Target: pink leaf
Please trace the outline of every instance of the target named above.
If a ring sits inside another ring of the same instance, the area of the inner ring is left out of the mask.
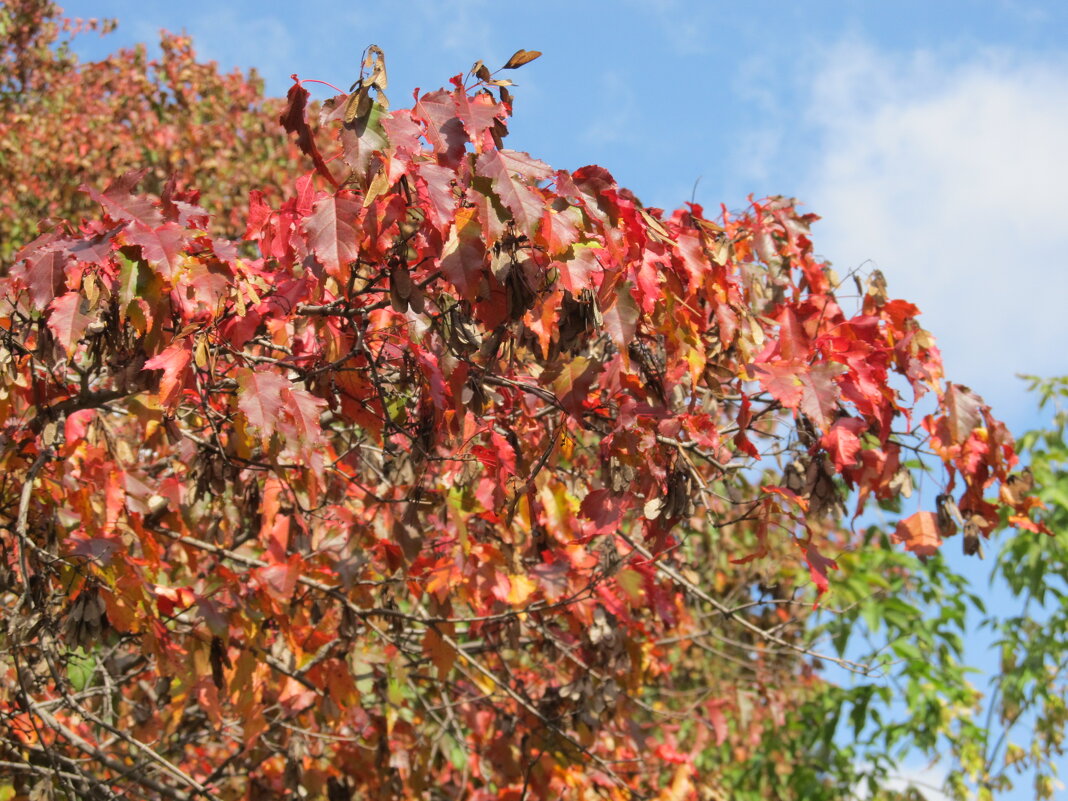
[[[236,372],[236,380],[240,391],[238,397],[238,407],[252,426],[259,430],[262,439],[266,442],[278,427],[284,403],[283,392],[293,392],[292,384],[284,377],[276,373],[263,370],[254,370],[247,368],[239,368]]]
[[[455,215],[457,198],[453,190],[452,183],[456,176],[456,172],[446,167],[427,161],[419,161],[416,166],[417,173],[425,185],[428,200],[427,209],[430,215],[431,221],[435,228],[444,233]]]
[[[640,311],[631,293],[629,284],[623,283],[617,290],[614,303],[602,312],[603,324],[613,342],[620,351],[625,353],[634,336]]]
[[[136,225],[131,225],[126,232],[127,239],[132,243],[140,246],[145,260],[152,266],[166,279],[171,279],[177,271],[182,250],[185,244],[185,232],[175,223],[168,223],[157,228]]]
[[[11,269],[11,275],[19,280],[28,290],[34,305],[38,310],[44,310],[63,288],[65,281],[65,270],[70,255],[64,247],[70,240],[61,240],[58,232],[53,231],[39,237],[19,252],[16,257],[21,261]]]
[[[831,362],[827,362],[811,365],[801,361],[787,360],[779,360],[757,365],[755,369],[762,387],[785,407],[805,414],[824,432],[830,427],[840,394],[835,378],[846,370],[845,366]]]
[[[322,433],[320,425],[320,415],[327,402],[321,398],[311,395],[308,391],[297,389],[285,389],[282,394],[286,404],[287,411],[293,423],[293,429],[298,441],[311,445],[319,444],[322,439]]]
[[[534,181],[550,178],[553,172],[545,165],[526,154],[508,150],[490,150],[479,156],[476,165],[477,172],[491,179],[493,190],[511,213],[519,231],[529,237],[533,236],[545,208],[545,202],[529,184]]]
[[[312,216],[303,221],[303,227],[307,235],[310,249],[329,274],[343,281],[347,279],[349,264],[358,257],[358,241],[355,226],[360,210],[360,204],[346,192],[340,192],[336,195],[327,197],[314,204]]]
[[[77,292],[69,292],[54,300],[50,305],[51,311],[48,320],[48,326],[58,341],[64,348],[68,355],[72,353],[85,331],[90,321],[89,317],[83,310],[83,306],[87,306],[88,302]]]
[[[144,175],[148,172],[148,167],[128,172],[113,182],[102,192],[86,185],[81,187],[94,201],[98,202],[113,219],[128,222],[136,222],[151,228],[159,225],[162,221],[162,217],[154,202],[147,197],[131,195],[133,190]]]

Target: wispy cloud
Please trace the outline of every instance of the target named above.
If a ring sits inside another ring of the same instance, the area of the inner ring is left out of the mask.
[[[257,68],[267,81],[277,86],[284,86],[290,83],[288,76],[293,72],[297,48],[292,26],[286,24],[280,16],[265,11],[252,18],[231,7],[220,6],[191,16],[177,31],[184,30],[192,35],[199,60],[218,62],[222,70]],[[158,42],[159,29],[166,27],[167,23],[139,20],[132,24],[138,38],[151,42]]]
[[[583,140],[601,143],[634,142],[639,137],[635,134],[639,121],[639,99],[635,90],[624,75],[617,71],[604,71],[597,80],[598,90],[595,95],[597,107],[596,113],[591,116],[591,121],[582,129]]]
[[[715,11],[711,3],[707,5],[687,2],[680,0],[624,0],[621,4],[647,14],[656,23],[663,41],[667,42],[675,55],[691,55],[707,53],[711,43],[708,23]]]
[[[844,271],[870,259],[888,275],[893,293],[916,300],[943,347],[950,374],[993,397],[1019,394],[1010,376],[1015,372],[1055,373],[1068,371],[1062,348],[1068,339],[1068,231],[1064,210],[1068,171],[1064,150],[1068,137],[1068,62],[1033,60],[1001,51],[970,54],[964,58],[925,51],[902,56],[854,43],[840,46],[822,58],[812,80],[805,116],[818,142],[803,184],[808,205],[823,216],[818,241],[822,251]]]

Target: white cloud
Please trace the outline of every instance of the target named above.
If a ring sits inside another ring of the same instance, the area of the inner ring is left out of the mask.
[[[903,766],[895,773],[890,776],[883,786],[887,789],[899,792],[903,792],[911,787],[918,789],[927,801],[949,801],[949,796],[942,791],[947,776],[946,770],[936,763],[931,765],[909,765]],[[857,797],[858,801],[865,801],[870,798],[865,785],[858,789]]]
[[[581,135],[585,141],[604,144],[622,142],[635,143],[639,138],[636,132],[640,129],[639,98],[637,92],[623,74],[613,70],[602,71],[598,79],[599,90],[594,95],[596,112],[590,115],[590,121],[583,129]]]
[[[224,71],[228,71],[235,66],[243,70],[255,66],[267,80],[287,88],[291,81],[286,79],[294,70],[296,44],[293,32],[282,18],[265,10],[254,18],[244,17],[232,8],[221,6],[196,18],[192,32],[200,60],[217,60]]]
[[[1030,60],[1002,52],[976,52],[964,56],[921,52],[904,57],[853,44],[838,47],[823,58],[812,82],[806,118],[819,142],[801,192],[809,207],[823,216],[816,245],[843,272],[870,259],[887,275],[892,293],[916,302],[942,346],[950,377],[973,386],[990,401],[1013,404],[1020,394],[1014,372],[1068,373],[1064,349],[1068,343],[1068,203],[1068,62]]]

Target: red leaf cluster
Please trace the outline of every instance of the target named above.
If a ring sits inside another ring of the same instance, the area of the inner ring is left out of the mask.
[[[192,194],[137,195],[135,172],[90,195],[101,207],[93,220],[58,226],[25,247],[2,285],[3,368],[0,393],[5,608],[20,664],[5,668],[24,693],[0,693],[0,727],[30,752],[96,758],[103,787],[136,780],[146,797],[282,797],[300,787],[321,797],[420,798],[431,785],[452,798],[694,796],[694,756],[712,740],[740,756],[786,713],[781,654],[799,635],[805,612],[797,612],[793,628],[765,622],[747,594],[771,570],[784,597],[809,582],[823,594],[844,534],[842,485],[854,489],[858,505],[899,494],[911,404],[892,387],[894,377],[940,404],[924,425],[950,476],[965,483],[959,511],[992,522],[995,509],[981,494],[1013,461],[1010,437],[971,391],[941,381],[940,355],[910,306],[873,283],[855,313],[840,307],[835,274],[813,255],[809,216],[781,197],[712,220],[695,204],[668,213],[645,206],[600,166],[565,172],[502,146],[511,105],[501,85],[478,74],[391,112],[376,100],[365,117],[345,122],[346,95],[324,103],[322,120],[341,158],[322,157],[298,85],[283,118],[316,168],[279,202],[254,192],[242,242],[219,239]],[[724,671],[698,731],[674,723],[703,660],[677,644],[699,641],[710,624],[742,650],[744,670]],[[75,677],[53,665],[57,646],[84,651],[107,676],[109,706],[73,700]],[[938,546],[930,512],[903,521],[898,534],[919,555]],[[748,477],[768,463],[786,467],[755,485]]]

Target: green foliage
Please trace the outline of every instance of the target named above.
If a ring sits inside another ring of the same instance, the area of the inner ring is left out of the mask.
[[[866,542],[884,547],[860,547],[838,558],[841,574],[833,584],[831,607],[811,631],[813,641],[830,640],[838,654],[875,668],[871,676],[841,674],[841,686],[825,692],[811,711],[812,719],[835,721],[839,726],[814,728],[829,764],[841,763],[847,755],[873,779],[873,789],[895,773],[895,766],[921,757],[948,769],[945,791],[955,798],[993,799],[1028,780],[1037,799],[1053,798],[1057,782],[1057,759],[1063,755],[1068,680],[1068,450],[1064,438],[1068,412],[1062,407],[1068,395],[1068,378],[1028,379],[1040,407],[1053,412],[1049,427],[1025,433],[1019,440],[1019,452],[1034,478],[1034,492],[1045,506],[1037,522],[1048,527],[1054,535],[1005,528],[988,546],[995,552],[987,583],[955,572],[941,553],[924,561],[891,549],[879,527],[869,528]],[[966,639],[975,632],[992,634],[993,674],[967,664]],[[1000,600],[995,606],[983,601],[989,595],[988,583]],[[831,716],[825,706],[841,704]],[[893,512],[900,512],[900,499],[894,499]]]
[[[1068,449],[1064,438],[1068,415],[1063,405],[1068,395],[1068,377],[1045,379],[1028,377],[1031,391],[1037,393],[1040,408],[1053,411],[1049,427],[1028,432],[1020,438],[1020,449],[1034,477],[1035,491],[1046,507],[1043,519],[1054,536],[1038,536],[1026,531],[1008,531],[995,560],[992,582],[1003,582],[1015,602],[1012,614],[992,612],[982,624],[993,632],[1002,668],[994,680],[988,705],[987,734],[982,747],[983,772],[980,783],[984,795],[1009,787],[1015,775],[1029,769],[1034,779],[1035,798],[1052,798],[1057,772],[1056,759],[1064,753],[1064,734],[1068,716],[1065,699],[1068,688],[1068,602],[1066,572],[1068,561]]]

